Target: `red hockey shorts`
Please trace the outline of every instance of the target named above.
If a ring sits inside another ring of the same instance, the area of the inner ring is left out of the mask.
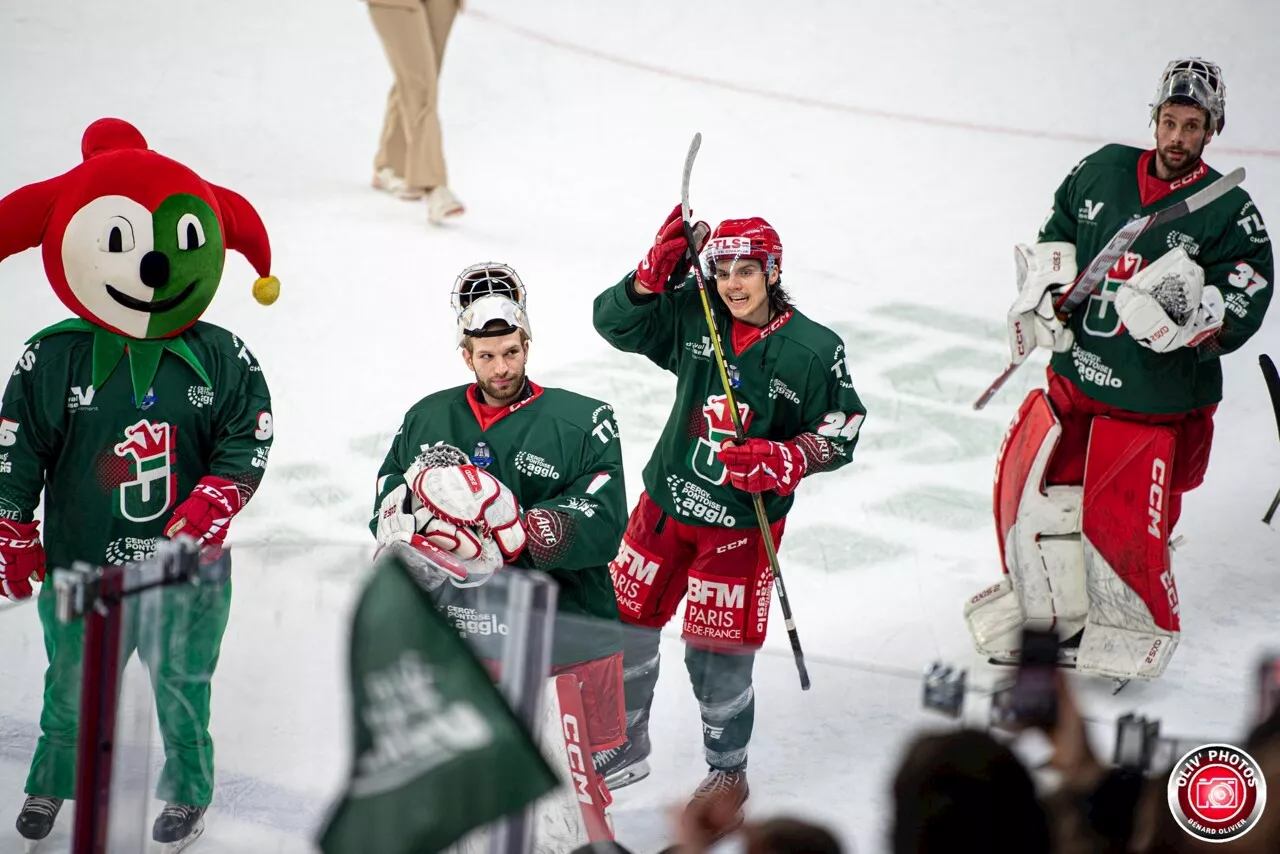
[[[773,579],[761,533],[757,528],[741,529],[690,525],[673,519],[643,493],[631,515],[616,558],[609,564],[621,617],[626,624],[660,628],[670,621],[687,593],[683,637],[694,646],[759,648],[763,643],[767,629]],[[785,519],[770,526],[775,548],[781,542]]]
[[[1062,435],[1046,470],[1046,485],[1078,485],[1084,482],[1085,459],[1092,420],[1095,416],[1106,416],[1127,421],[1169,427],[1176,432],[1176,440],[1169,503],[1169,531],[1173,530],[1180,515],[1182,495],[1202,484],[1208,465],[1213,434],[1213,420],[1217,404],[1188,412],[1168,414],[1137,413],[1109,406],[1088,397],[1079,388],[1063,377],[1048,369],[1048,397],[1062,424]]]
[[[603,658],[552,666],[549,676],[572,675],[579,686],[584,707],[586,738],[592,753],[620,746],[626,741],[626,714],[623,690],[623,652],[618,652]],[[496,684],[501,678],[501,662],[491,659],[483,659],[483,664]]]

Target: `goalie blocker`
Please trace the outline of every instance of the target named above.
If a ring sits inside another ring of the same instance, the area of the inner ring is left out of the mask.
[[[964,615],[979,651],[998,659],[1016,659],[1022,628],[1053,629],[1065,640],[1083,631],[1075,664],[1080,671],[1121,678],[1157,679],[1166,667],[1179,640],[1178,600],[1170,563],[1171,502],[1178,429],[1096,415],[1086,422],[1084,448],[1059,447],[1064,428],[1047,393],[1037,389],[1026,398],[1002,446],[996,470],[994,509],[1005,578],[970,599]],[[1063,457],[1083,456],[1083,485],[1052,485],[1054,470],[1071,469],[1074,461]]]

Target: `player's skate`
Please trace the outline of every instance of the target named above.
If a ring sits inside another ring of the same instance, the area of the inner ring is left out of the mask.
[[[156,820],[153,826],[153,840],[163,845],[165,854],[176,854],[184,849],[201,836],[204,829],[203,817],[208,806],[192,806],[177,804],[167,804]]]
[[[650,774],[650,767],[647,760],[651,750],[647,722],[628,729],[628,740],[621,746],[594,754],[593,758],[596,772],[611,792],[644,779]]]
[[[700,803],[715,799],[725,798],[731,802],[734,812],[732,819],[723,827],[717,839],[721,838],[740,827],[744,820],[743,806],[749,795],[749,788],[745,771],[746,763],[734,769],[722,769],[712,768],[694,793],[689,806],[692,808]]]
[[[17,819],[16,827],[19,833],[26,841],[26,852],[35,851],[38,843],[49,835],[64,801],[59,798],[29,795],[26,799]]]

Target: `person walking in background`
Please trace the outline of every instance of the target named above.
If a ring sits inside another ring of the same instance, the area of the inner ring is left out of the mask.
[[[438,83],[446,42],[456,14],[462,9],[463,0],[366,0],[372,20],[395,77],[388,99],[378,153],[375,160],[373,186],[405,200],[416,201],[426,197],[429,221],[437,225],[464,212],[464,206],[448,187],[438,108]]]

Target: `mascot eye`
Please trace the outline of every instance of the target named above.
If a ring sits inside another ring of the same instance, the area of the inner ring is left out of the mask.
[[[104,225],[99,244],[100,251],[114,253],[121,253],[133,251],[135,245],[133,229],[129,221],[119,216],[111,216]]]
[[[180,218],[177,225],[177,240],[179,249],[185,251],[194,250],[204,245],[206,241],[204,230],[200,220],[193,214],[187,213]]]

